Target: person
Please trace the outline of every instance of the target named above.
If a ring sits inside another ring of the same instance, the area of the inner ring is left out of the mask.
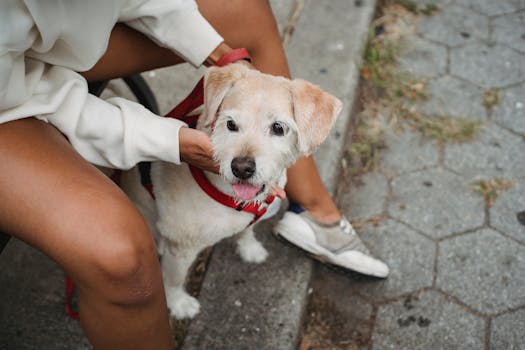
[[[123,192],[91,164],[127,169],[140,161],[161,160],[176,163],[187,162],[209,170],[216,169],[208,136],[175,120],[154,115],[138,104],[119,98],[103,100],[88,94],[86,81],[106,80],[189,61],[195,67],[212,64],[233,47],[246,47],[251,54],[255,68],[266,73],[288,77],[290,73],[271,7],[267,1],[171,0],[114,0],[68,1],[8,0],[0,3],[0,165],[0,229],[26,242],[54,259],[77,284],[81,326],[96,349],[169,349],[172,344],[160,269],[152,237],[144,220]],[[388,267],[371,256],[324,188],[312,158],[303,158],[290,169],[286,192],[291,201],[301,206],[302,213],[287,212],[288,216],[303,223],[315,244],[336,256],[349,254],[366,267],[362,272],[387,276]],[[295,228],[284,220],[279,225],[284,237]]]

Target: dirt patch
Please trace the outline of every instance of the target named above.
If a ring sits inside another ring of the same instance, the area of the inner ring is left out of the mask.
[[[305,326],[304,333],[299,349],[304,350],[361,350],[368,349],[370,345],[370,321],[366,321],[351,317],[341,310],[340,305],[333,301],[323,297],[320,293],[312,293],[310,302],[307,311],[307,322]]]

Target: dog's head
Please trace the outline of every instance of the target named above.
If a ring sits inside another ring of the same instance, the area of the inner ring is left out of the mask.
[[[292,80],[261,73],[238,63],[219,68],[213,67],[208,69],[205,76],[205,108],[197,127],[210,133],[214,151],[214,156],[220,165],[220,172],[233,187],[233,191],[238,199],[250,201],[264,199],[286,169],[300,157],[311,154],[327,137],[341,108],[341,101],[311,83],[298,79]]]

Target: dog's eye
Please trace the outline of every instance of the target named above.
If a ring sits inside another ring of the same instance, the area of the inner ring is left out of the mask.
[[[226,125],[228,129],[228,130],[233,131],[238,131],[238,127],[234,121],[232,120],[228,120]]]
[[[285,126],[282,124],[278,122],[274,122],[271,127],[271,130],[274,135],[279,136],[283,136],[285,132]]]

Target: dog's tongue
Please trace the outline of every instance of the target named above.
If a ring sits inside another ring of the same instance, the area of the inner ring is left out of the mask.
[[[262,186],[256,186],[248,184],[234,184],[233,183],[232,188],[234,192],[237,197],[243,200],[248,200],[253,199],[260,190],[261,190]]]

